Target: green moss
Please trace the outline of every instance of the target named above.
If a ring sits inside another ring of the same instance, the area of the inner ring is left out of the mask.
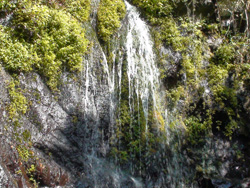
[[[10,100],[11,101],[8,108],[9,118],[14,121],[18,119],[19,115],[22,115],[26,113],[28,108],[28,102],[26,98],[23,94],[21,89],[20,88],[16,88],[16,84],[17,86],[19,83],[12,80],[9,84],[8,87],[8,89]]]
[[[123,164],[127,162],[128,162],[129,157],[127,151],[120,151],[116,148],[112,148],[110,154],[113,158],[118,158],[120,163]]]
[[[73,124],[77,124],[78,120],[77,116],[72,116],[72,122]]]
[[[20,9],[28,9],[35,5],[45,5],[50,8],[52,9],[63,10],[70,13],[73,16],[79,20],[79,21],[84,22],[88,20],[90,12],[90,0],[55,0],[51,1],[43,0],[35,0],[37,1],[29,0],[19,0],[15,1],[7,0],[3,0],[0,4],[0,10],[2,10],[10,12],[17,11]]]
[[[206,27],[210,32],[214,34],[218,34],[219,30],[219,24],[215,23],[210,24],[206,25]]]
[[[173,46],[174,50],[179,51],[181,51],[185,49],[184,43],[182,42],[184,38],[182,37],[177,25],[174,20],[175,19],[170,18],[163,20],[163,21],[161,25],[161,36],[162,40],[166,42],[168,44]]]
[[[236,91],[235,89],[226,87],[227,86],[223,86],[222,89],[223,90],[218,91],[215,94],[215,99],[217,103],[217,109],[218,113],[222,113],[224,114],[224,118],[219,120],[220,121],[216,122],[217,126],[218,129],[223,131],[224,135],[231,139],[233,134],[239,127],[242,124],[240,115],[239,114],[239,108],[237,96]]]
[[[219,46],[215,53],[215,63],[218,64],[223,65],[227,65],[233,62],[234,61],[232,61],[235,55],[235,51],[233,47],[230,44],[224,43],[220,46]]]
[[[107,41],[109,40],[111,35],[115,33],[121,25],[120,22],[122,20],[126,13],[126,10],[124,2],[121,0],[101,0],[98,10],[97,16],[98,22],[98,33],[100,37],[103,41]]]
[[[229,123],[226,125],[225,130],[224,132],[225,136],[230,137],[228,138],[232,139],[232,136],[234,132],[238,127],[238,124],[234,119],[230,118],[231,119]]]
[[[30,149],[23,145],[18,145],[17,149],[19,156],[20,157],[22,161],[27,162],[28,162],[28,161],[30,158],[32,154],[31,153]]]
[[[132,0],[132,3],[141,9],[150,21],[154,23],[157,22],[159,18],[163,18],[167,16],[169,16],[172,11],[173,7],[172,8],[173,4],[170,0],[156,0],[158,1],[152,0]]]
[[[66,6],[65,10],[67,11],[76,18],[82,22],[84,22],[88,20],[90,12],[90,0],[67,0],[66,2]]]
[[[225,87],[224,88],[225,81],[228,76],[228,70],[222,67],[223,66],[215,65],[211,64],[208,69],[209,83],[209,85],[213,94],[215,100],[217,104],[222,105],[223,105],[223,103],[221,97],[220,97],[223,92]]]
[[[11,37],[12,32],[13,34],[13,29],[9,29],[5,27],[0,25],[0,42],[2,46],[0,50],[0,58],[3,63],[4,63],[3,66],[8,70],[12,72],[27,72],[32,70],[32,66],[38,61],[38,57],[32,52],[33,46],[34,45],[24,42],[20,42],[20,41],[16,39]]]
[[[175,88],[168,91],[167,92],[167,99],[169,99],[172,104],[173,102],[173,105],[176,105],[179,100],[185,96],[185,90],[183,86],[179,86]]]
[[[191,116],[187,118],[184,122],[187,128],[187,132],[188,136],[187,138],[189,142],[193,145],[198,145],[204,143],[205,136],[206,136],[211,127],[211,122],[208,118],[208,120],[203,120],[199,117]]]
[[[28,130],[24,130],[24,132],[22,134],[23,140],[26,142],[30,141],[31,135],[30,131]]]
[[[223,43],[217,49],[209,48],[207,41],[207,35],[202,31],[206,31],[215,38],[223,38],[223,33],[220,33],[220,25],[216,23],[210,23],[208,26],[203,20],[194,22],[188,18],[183,18],[178,19],[173,17],[170,12],[165,18],[152,14],[148,13],[144,10],[143,6],[144,1],[133,1],[133,3],[143,9],[146,16],[151,23],[156,26],[154,36],[157,48],[160,50],[161,45],[170,46],[173,50],[182,53],[181,65],[178,77],[185,76],[185,80],[176,81],[176,86],[167,91],[167,99],[169,103],[169,107],[174,107],[180,99],[184,100],[184,106],[183,115],[189,116],[187,118],[189,128],[189,132],[192,138],[197,141],[199,133],[207,134],[209,131],[202,132],[204,128],[199,129],[196,127],[202,127],[205,121],[204,116],[200,111],[196,104],[203,96],[207,97],[205,103],[206,108],[211,108],[210,117],[218,113],[222,112],[226,114],[227,120],[222,125],[224,134],[230,138],[237,129],[240,123],[237,111],[238,106],[236,94],[237,88],[239,89],[243,83],[240,78],[235,78],[240,75],[248,80],[249,70],[248,63],[244,63],[248,58],[249,49],[248,45],[249,41],[237,35],[231,38],[224,37]],[[159,59],[161,71],[161,77],[164,78],[168,71],[161,64],[162,59]],[[211,93],[205,95],[205,90],[202,83],[206,79]],[[188,114],[199,114],[202,119],[194,119]],[[233,80],[230,86],[226,85],[231,74]],[[210,128],[213,121],[210,118]],[[246,88],[248,82],[246,81]]]
[[[165,133],[165,123],[164,119],[162,115],[159,111],[156,110],[152,113],[154,113],[154,117],[156,126],[159,127],[159,130],[164,133]]]
[[[2,26],[0,28],[0,40],[4,47],[0,51],[1,59],[3,62],[3,66],[8,70],[12,72],[18,72],[36,70],[41,74],[46,77],[48,86],[54,91],[56,91],[61,73],[64,68],[72,72],[82,70],[83,55],[87,51],[88,41],[85,37],[85,31],[76,19],[66,11],[53,9],[43,5],[35,4],[31,4],[28,9],[16,9],[14,13],[13,25],[15,25],[14,29],[10,29]]]

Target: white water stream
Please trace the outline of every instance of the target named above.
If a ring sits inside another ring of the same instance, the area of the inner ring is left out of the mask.
[[[91,64],[93,57],[85,63],[85,89],[84,108],[86,125],[89,122],[88,117],[96,116],[94,127],[90,128],[91,141],[88,146],[93,151],[88,154],[87,160],[89,163],[89,174],[85,174],[95,180],[93,187],[103,187],[101,179],[106,180],[107,176],[112,182],[113,187],[122,187],[125,176],[133,182],[133,187],[145,187],[140,180],[130,176],[121,171],[120,166],[113,165],[104,159],[98,157],[97,152],[100,146],[100,141],[104,150],[109,150],[108,142],[104,140],[104,136],[112,139],[116,128],[115,116],[119,116],[119,111],[116,115],[116,110],[121,100],[122,87],[123,65],[127,62],[127,68],[126,73],[128,78],[129,104],[130,115],[133,116],[136,108],[142,107],[145,119],[146,148],[149,142],[147,134],[151,133],[148,120],[149,116],[149,110],[156,111],[160,111],[160,101],[157,97],[160,84],[159,77],[160,73],[156,65],[156,58],[154,54],[153,45],[149,28],[142,19],[137,9],[125,1],[127,10],[127,21],[126,30],[125,43],[123,47],[125,54],[125,59],[119,50],[117,63],[114,57],[112,66],[109,66],[105,54],[102,52],[103,59],[102,64],[105,76],[105,81],[108,87],[109,108],[108,110],[109,118],[108,137],[103,129],[100,135],[98,126],[102,124],[98,112],[95,108],[99,105],[95,100],[89,90],[89,87],[95,90],[95,81],[97,76],[93,71],[94,67]],[[163,168],[168,170],[168,175],[161,173],[161,166],[154,168],[159,168],[159,175],[156,185],[163,186],[161,185],[171,184],[175,187],[183,187],[182,178],[179,178],[182,166],[178,164],[178,156],[174,156],[173,159],[169,159],[164,148],[167,142],[166,140],[159,155],[155,155],[153,161],[139,151],[139,163],[145,162],[146,173],[148,174],[152,164],[163,164],[167,165]],[[135,169],[132,163],[138,159],[133,159],[134,153],[130,152],[131,165],[128,172],[133,175],[136,170],[141,174],[141,167]],[[132,140],[132,130],[133,122],[130,122],[130,128],[131,142]],[[146,181],[152,183],[152,178],[149,174]],[[119,150],[121,141],[117,140]],[[118,41],[114,46],[120,46]],[[153,187],[149,183],[146,187]],[[107,181],[105,186],[109,186]],[[140,160],[144,157],[144,161]],[[158,163],[157,160],[162,160]],[[138,111],[138,118],[140,116]]]
[[[126,45],[127,59],[128,67],[127,72],[129,83],[129,99],[130,109],[132,113],[135,105],[133,102],[134,92],[135,91],[137,96],[141,99],[145,118],[146,118],[146,134],[148,131],[148,115],[149,101],[150,95],[153,100],[153,106],[156,107],[156,100],[155,96],[157,88],[159,85],[159,71],[155,63],[155,56],[153,50],[153,43],[150,34],[149,29],[145,22],[141,19],[139,14],[135,7],[131,6],[128,2],[125,1],[127,9],[128,15],[128,29]]]

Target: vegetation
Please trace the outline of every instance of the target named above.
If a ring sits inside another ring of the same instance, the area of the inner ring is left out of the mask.
[[[188,127],[188,132],[187,130],[188,136],[188,141],[193,145],[197,145],[203,143],[204,143],[204,138],[207,133],[208,129],[209,131],[210,126],[201,121],[199,117],[189,116],[185,121],[186,126]]]
[[[172,8],[173,2],[170,1],[172,0],[164,0],[154,1],[136,0],[132,0],[132,3],[139,7],[144,13],[151,22],[155,22],[158,18],[163,18],[170,15],[169,14],[172,12],[173,6]]]
[[[19,0],[15,1],[9,0],[0,1],[0,9],[2,16],[7,15],[11,15],[11,19],[6,25],[0,25],[0,41],[1,45],[0,52],[0,62],[2,66],[13,77],[7,84],[7,88],[10,101],[7,108],[8,112],[8,119],[6,128],[11,134],[13,142],[11,146],[15,151],[16,162],[18,166],[13,167],[18,175],[22,175],[26,182],[28,187],[37,187],[41,181],[46,185],[51,186],[59,185],[64,186],[68,180],[67,175],[61,173],[53,176],[57,178],[50,180],[40,178],[45,177],[50,173],[49,168],[47,172],[43,172],[43,168],[37,166],[38,157],[34,155],[31,139],[31,132],[22,126],[23,118],[26,114],[31,103],[26,96],[26,91],[22,89],[18,80],[19,73],[26,73],[34,71],[40,74],[52,91],[56,93],[59,83],[61,74],[63,70],[76,73],[82,70],[83,66],[83,58],[88,49],[89,42],[85,36],[85,30],[82,24],[88,20],[90,12],[90,0],[79,0],[75,1],[71,0],[52,0],[54,1],[40,0],[35,1],[29,0]],[[22,187],[22,181],[17,184]]]
[[[98,10],[97,16],[98,18],[98,33],[100,37],[103,41],[107,41],[109,40],[111,35],[114,34],[121,25],[120,22],[122,20],[126,13],[125,5],[123,1],[121,0],[101,0],[100,3]]]
[[[68,1],[62,0],[50,0],[52,1],[46,0],[38,0],[34,1],[28,0],[19,0],[15,1],[11,0],[3,0],[0,4],[0,9],[4,11],[11,12],[20,10],[22,8],[28,9],[34,5],[45,5],[50,8],[53,9],[60,9],[70,13],[71,15],[75,17],[80,21],[87,21],[89,17],[90,9],[90,0],[66,0]]]
[[[89,1],[68,1],[66,5],[70,7],[69,9],[62,8],[60,9],[54,9],[51,3],[50,6],[44,5],[43,1],[35,3],[32,1],[19,1],[15,2],[11,1],[1,6],[3,10],[11,10],[14,12],[12,24],[12,28],[1,26],[0,29],[0,40],[4,47],[0,49],[1,58],[4,67],[11,72],[28,72],[32,70],[36,70],[41,74],[46,77],[48,86],[54,91],[56,91],[58,85],[59,77],[63,68],[65,68],[70,71],[78,71],[82,70],[83,55],[87,50],[88,42],[84,34],[85,32],[80,23],[77,19],[84,21],[88,19],[89,5]],[[69,12],[74,10],[75,6],[80,6],[76,9],[82,8],[71,15]]]
[[[200,142],[201,135],[209,135],[213,127],[217,127],[218,130],[223,132],[228,138],[232,138],[232,136],[241,124],[240,117],[238,110],[240,108],[237,93],[237,89],[248,80],[247,76],[241,79],[242,73],[248,70],[249,60],[248,52],[249,54],[249,39],[245,36],[249,35],[248,12],[246,8],[249,6],[249,1],[220,1],[217,6],[219,7],[215,13],[216,21],[211,18],[206,18],[198,20],[194,15],[198,12],[198,5],[204,5],[203,1],[174,1],[169,0],[153,1],[133,0],[132,3],[137,6],[143,11],[144,15],[153,26],[156,47],[159,49],[163,46],[172,47],[173,51],[181,53],[182,59],[180,62],[180,70],[176,76],[177,81],[175,85],[167,86],[171,88],[167,92],[167,98],[170,108],[175,108],[180,105],[185,108],[184,114],[186,117],[185,123],[188,131],[188,139],[192,144]],[[186,5],[187,9],[191,10],[191,14],[184,16],[178,16],[178,4],[182,3]],[[159,59],[159,66],[161,70],[161,78],[168,79],[168,73],[162,60],[163,59]],[[221,37],[222,41],[218,46],[214,47],[207,43],[208,36],[217,39]],[[242,31],[242,27],[236,19],[236,15],[242,19],[247,20]],[[222,123],[216,118],[222,113],[225,114],[226,121]],[[205,99],[203,106],[197,107],[198,103],[205,95]],[[210,109],[208,114],[201,112],[203,108]],[[230,24],[225,26],[224,19],[229,19]],[[208,83],[206,89],[203,84],[205,79]],[[164,58],[164,54],[160,54],[160,58]],[[228,79],[233,79],[229,84]],[[186,80],[181,80],[184,76]],[[179,101],[184,101],[184,103],[179,103]],[[209,92],[207,95],[204,91]],[[195,116],[189,115],[196,114]],[[207,121],[208,117],[209,123]]]
[[[25,114],[27,111],[28,106],[28,102],[26,98],[23,94],[22,90],[20,88],[16,88],[16,84],[17,86],[19,83],[12,80],[9,84],[8,87],[9,94],[11,102],[8,109],[9,114],[9,118],[12,120],[16,121],[19,117],[19,115]]]

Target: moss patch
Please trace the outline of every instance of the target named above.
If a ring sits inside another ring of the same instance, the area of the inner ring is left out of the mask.
[[[126,12],[126,10],[124,2],[121,0],[101,0],[98,10],[97,16],[98,18],[98,33],[100,37],[103,41],[107,41],[109,40],[111,35],[115,33],[121,25],[120,20],[125,16]]]
[[[0,49],[1,58],[3,65],[8,71],[18,73],[24,71],[36,70],[46,78],[48,86],[54,91],[57,89],[59,76],[64,68],[72,72],[82,70],[82,64],[84,53],[87,51],[88,41],[85,37],[85,31],[82,27],[80,22],[72,15],[63,9],[54,9],[45,5],[28,2],[13,4],[15,7],[12,23],[11,24],[15,27],[9,28],[0,25],[0,40],[4,47]],[[86,15],[82,15],[81,17],[82,21],[87,19],[87,12]],[[73,3],[81,3],[77,1]]]

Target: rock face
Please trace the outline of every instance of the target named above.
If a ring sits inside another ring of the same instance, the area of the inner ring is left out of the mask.
[[[11,186],[14,187],[14,185],[12,184],[10,176],[7,175],[7,173],[8,171],[1,166],[0,167],[0,185],[3,187]]]
[[[31,136],[31,140],[33,144],[32,150],[46,168],[49,167],[50,174],[59,174],[63,179],[63,176],[67,177],[67,182],[73,183],[77,178],[84,179],[86,175],[82,172],[89,173],[92,169],[92,160],[98,156],[106,157],[107,144],[103,134],[108,134],[108,130],[110,119],[109,111],[110,105],[110,97],[107,72],[104,71],[104,55],[97,39],[95,37],[90,40],[94,42],[90,53],[86,58],[85,63],[85,69],[80,73],[76,75],[70,74],[66,72],[62,74],[58,95],[53,94],[46,85],[40,75],[34,73],[22,74],[19,76],[20,86],[25,91],[25,96],[29,101],[29,109],[26,115],[22,116],[19,121],[21,125],[18,129],[19,133],[29,129]],[[9,126],[8,121],[8,105],[10,101],[8,93],[8,82],[12,78],[2,67],[0,75],[1,79],[0,88],[1,88],[0,101],[1,114],[0,117],[0,133],[1,141],[0,148],[12,148],[16,146],[12,138],[13,127]],[[5,173],[6,169],[10,170],[9,164],[4,164],[5,169],[1,167],[0,171],[1,175],[0,186],[4,187],[11,181],[17,182],[17,180],[12,178]],[[2,155],[11,155],[11,150],[7,153],[2,149],[0,153],[3,158],[2,163],[6,163],[7,156]],[[54,182],[47,180],[44,184],[48,186],[52,186]],[[17,159],[10,159],[9,163],[13,164],[18,163]],[[13,172],[18,169],[18,165],[13,169]],[[19,183],[25,185],[25,181]]]

